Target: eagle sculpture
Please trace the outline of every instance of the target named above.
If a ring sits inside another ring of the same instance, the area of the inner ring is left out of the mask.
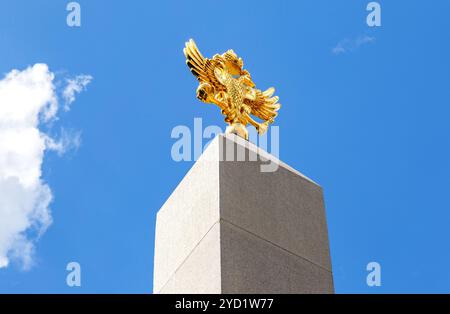
[[[186,62],[190,70],[199,81],[199,85],[196,92],[197,98],[203,102],[215,104],[221,108],[221,112],[225,116],[225,120],[229,125],[225,133],[234,133],[248,140],[248,132],[246,128],[248,122],[255,127],[259,134],[263,134],[267,129],[269,124],[274,122],[274,120],[280,107],[277,96],[272,96],[275,90],[274,88],[270,88],[265,91],[257,89],[248,71],[243,68],[243,60],[237,56],[233,50],[229,50],[221,55],[217,54],[210,59],[203,57],[196,45],[191,38],[186,44],[183,51],[186,57]],[[252,115],[262,120],[262,123],[255,120],[250,116]]]

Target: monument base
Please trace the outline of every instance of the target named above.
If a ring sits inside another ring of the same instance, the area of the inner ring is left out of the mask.
[[[233,134],[217,136],[190,170],[157,214],[155,245],[154,274],[154,293],[334,293],[327,229],[322,190],[320,186],[269,154],[260,150],[253,144]],[[271,173],[266,169],[277,169]]]

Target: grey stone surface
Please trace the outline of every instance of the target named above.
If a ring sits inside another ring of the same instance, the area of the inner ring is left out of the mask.
[[[324,204],[321,187],[308,178],[252,144],[234,135],[219,135],[212,142],[159,211],[157,217],[155,244],[154,293],[334,293]],[[274,169],[270,163],[275,163],[277,170],[273,172],[264,172],[260,170]]]
[[[220,214],[221,218],[255,234],[262,238],[282,247],[291,252],[325,268],[331,271],[330,257],[328,247],[328,237],[326,221],[324,216],[322,192],[320,187],[304,179],[281,167],[275,172],[261,173],[257,162],[235,162],[222,162],[220,166]]]
[[[332,273],[328,270],[323,268],[276,245],[234,225],[226,221],[221,221],[220,228],[221,262],[222,274],[221,293],[334,293]]]
[[[157,217],[155,240],[154,271],[154,291],[158,292],[167,282],[213,225],[219,218],[219,163],[213,159],[218,156],[218,145],[210,145],[205,152],[197,161],[159,211]]]
[[[221,293],[221,279],[220,246],[220,225],[218,220],[193,250],[186,258],[186,259],[175,272],[164,286],[160,289],[159,293],[169,294],[192,293],[196,294],[199,293]]]

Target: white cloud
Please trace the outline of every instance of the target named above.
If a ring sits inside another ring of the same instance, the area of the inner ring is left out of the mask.
[[[24,269],[30,268],[33,263],[34,244],[52,223],[51,212],[49,206],[53,197],[50,187],[41,178],[43,158],[46,150],[55,150],[59,153],[63,153],[71,144],[70,136],[63,133],[61,139],[54,139],[40,130],[42,124],[56,119],[58,104],[54,83],[54,74],[50,72],[46,64],[37,64],[22,71],[14,70],[7,74],[0,82],[0,268],[8,266],[11,260],[17,260]],[[75,142],[79,144],[79,135]]]
[[[92,76],[88,75],[79,75],[72,79],[67,79],[67,85],[63,92],[63,97],[65,101],[65,105],[64,108],[67,112],[70,108],[70,106],[75,100],[75,94],[79,93],[84,90],[85,90],[87,85],[90,83],[93,78]]]
[[[361,46],[367,44],[375,42],[375,37],[367,36],[369,35],[365,35],[363,36],[359,36],[355,38],[351,39],[347,38],[340,41],[332,50],[333,53],[337,55],[342,53],[351,52],[357,49]]]
[[[55,139],[49,136],[46,136],[46,147],[51,150],[53,150],[57,152],[59,156],[63,155],[66,152],[70,150],[78,150],[81,144],[81,132],[79,131],[67,130],[62,127],[61,133],[57,139]]]

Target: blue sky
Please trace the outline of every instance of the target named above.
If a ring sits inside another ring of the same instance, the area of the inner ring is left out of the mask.
[[[14,69],[22,70],[37,63],[46,63],[60,83],[67,77],[79,74],[91,75],[93,80],[77,98],[70,111],[60,110],[57,121],[43,127],[51,134],[57,134],[61,128],[81,132],[81,145],[61,156],[51,150],[45,153],[41,177],[51,189],[54,199],[50,205],[53,223],[35,245],[34,266],[25,271],[16,262],[0,269],[0,292],[61,293],[126,292],[151,293],[155,214],[194,162],[174,162],[171,157],[171,130],[178,125],[193,126],[194,117],[202,117],[204,125],[224,125],[218,109],[195,100],[196,82],[185,66],[182,49],[187,38],[194,38],[205,57],[232,48],[240,55],[259,88],[275,86],[282,105],[276,124],[280,126],[280,158],[324,187],[336,293],[413,293],[450,292],[450,245],[450,208],[448,201],[450,189],[450,60],[450,44],[448,39],[450,3],[446,0],[426,1],[379,1],[382,7],[382,27],[371,28],[366,25],[366,1],[80,1],[82,24],[78,29],[66,26],[66,0],[12,1],[0,0],[0,77]],[[66,264],[72,261],[80,262],[82,269],[82,286],[71,288],[66,285]],[[380,262],[382,269],[382,287],[367,287],[366,282],[366,264],[372,261]],[[333,50],[340,45],[346,48],[340,54]]]

